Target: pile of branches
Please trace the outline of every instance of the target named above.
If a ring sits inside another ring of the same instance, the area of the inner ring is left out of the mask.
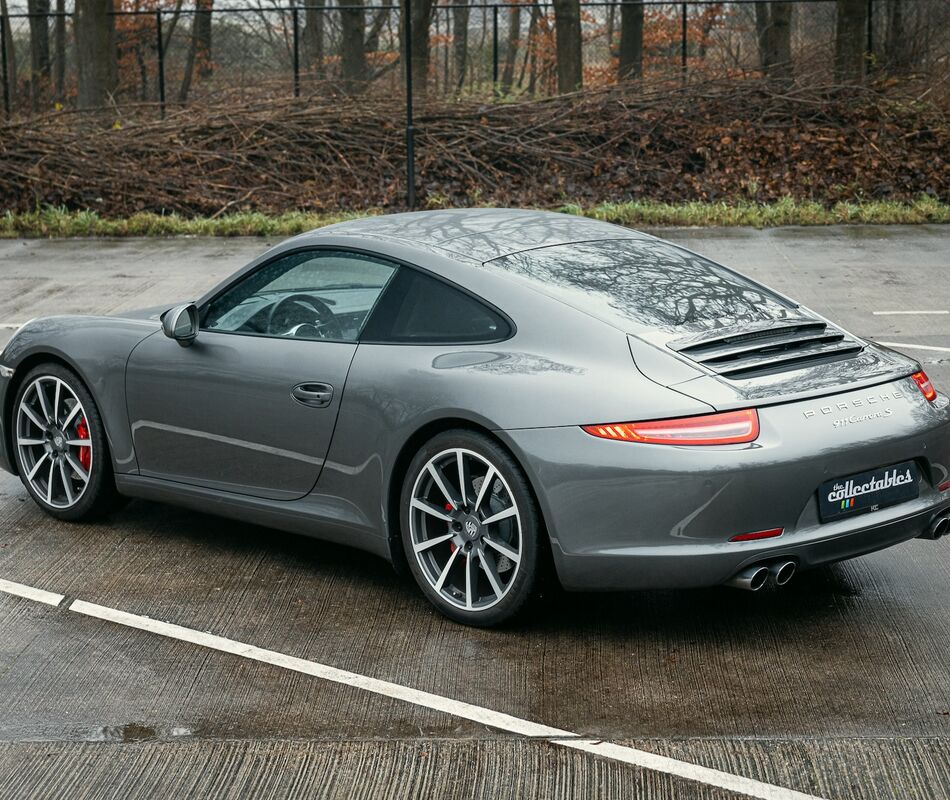
[[[857,199],[913,199],[923,194],[950,201],[950,123],[942,109],[867,89],[816,87],[779,91],[760,81],[744,80],[668,89],[610,89],[538,101],[484,106],[469,101],[422,108],[417,118],[417,193],[423,205],[553,205],[647,199],[663,201],[812,199],[827,203]],[[335,210],[396,207],[405,203],[405,110],[394,101],[310,99],[214,109],[186,109],[159,121],[114,126],[74,113],[0,127],[0,209],[26,211],[45,205],[94,210],[111,217],[146,211],[216,216],[233,211]]]

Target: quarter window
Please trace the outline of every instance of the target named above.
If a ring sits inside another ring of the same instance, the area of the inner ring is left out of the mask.
[[[211,302],[205,310],[202,327],[206,330],[257,335],[356,342],[370,312],[397,268],[393,264],[372,256],[341,251],[310,250],[279,257],[260,268]]]
[[[510,324],[498,313],[470,295],[420,271],[404,268],[394,278],[370,319],[361,337],[363,341],[413,343],[418,344],[437,343],[490,342],[507,338],[511,332]]]

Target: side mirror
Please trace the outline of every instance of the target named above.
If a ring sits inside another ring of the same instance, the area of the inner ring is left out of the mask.
[[[194,303],[173,307],[162,316],[162,326],[164,334],[169,338],[176,340],[181,347],[189,347],[197,337],[199,328],[198,310]]]

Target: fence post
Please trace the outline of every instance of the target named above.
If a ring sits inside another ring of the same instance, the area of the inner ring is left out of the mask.
[[[498,6],[493,4],[492,9],[492,88],[493,96],[497,96],[498,92],[499,68],[499,43],[498,20]]]
[[[683,80],[685,83],[687,72],[688,40],[688,6],[685,1],[681,7],[681,67]]]
[[[414,210],[416,202],[415,195],[414,134],[413,117],[412,49],[412,39],[411,0],[404,0],[404,9],[405,19],[403,23],[405,34],[404,54],[405,58],[406,102],[406,136],[407,158],[407,206],[410,211]]]
[[[299,19],[298,10],[295,5],[292,10],[293,38],[293,80],[294,98],[300,97],[300,71],[299,48]]]
[[[165,68],[165,62],[164,46],[162,26],[162,9],[155,10],[156,23],[157,76],[161,119],[165,119],[166,107]]]
[[[0,16],[0,60],[2,60],[2,69],[3,99],[5,114],[9,119],[11,113],[10,102],[10,92],[8,71],[7,48],[7,30],[8,20],[6,16]]]

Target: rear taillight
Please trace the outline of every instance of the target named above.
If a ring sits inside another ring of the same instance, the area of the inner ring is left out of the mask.
[[[629,422],[582,426],[584,431],[599,438],[642,443],[682,445],[721,445],[753,442],[759,436],[759,422],[756,410],[748,409],[698,416],[641,422]]]
[[[931,402],[936,401],[937,393],[926,373],[921,370],[911,376],[914,381],[926,399]]]

